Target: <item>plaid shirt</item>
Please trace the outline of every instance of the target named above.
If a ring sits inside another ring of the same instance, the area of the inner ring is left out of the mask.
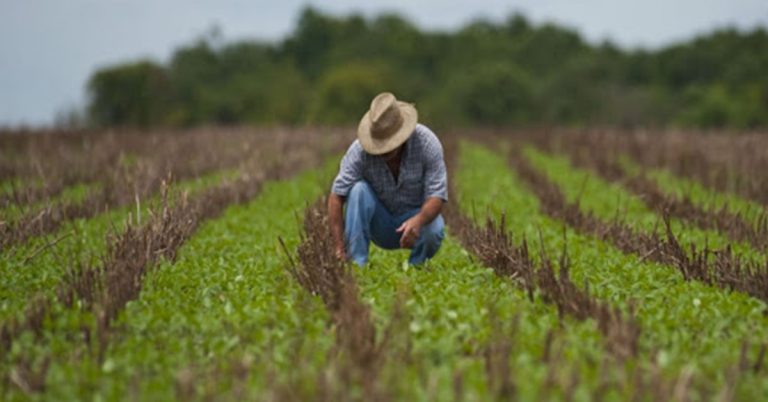
[[[395,180],[383,157],[367,154],[363,149],[358,140],[354,141],[347,151],[341,162],[340,170],[333,183],[331,191],[339,196],[346,197],[354,184],[362,179],[368,183],[387,210],[394,215],[399,215],[413,209],[419,209],[428,197],[436,197],[447,201],[447,175],[442,146],[436,135],[427,127],[418,123],[416,128],[404,145],[398,178]]]

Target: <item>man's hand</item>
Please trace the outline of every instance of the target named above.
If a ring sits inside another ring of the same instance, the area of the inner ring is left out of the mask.
[[[400,246],[403,248],[413,248],[420,235],[420,230],[423,225],[431,223],[440,213],[443,203],[442,199],[434,197],[429,197],[424,203],[419,213],[407,220],[397,229],[397,233],[401,233]]]
[[[341,246],[337,246],[335,247],[335,251],[334,253],[336,258],[344,262],[345,261],[347,260],[346,255],[345,248],[342,244]]]
[[[401,248],[412,248],[415,244],[419,237],[421,228],[423,224],[423,219],[419,213],[404,222],[396,231],[396,232],[401,234],[400,244]]]

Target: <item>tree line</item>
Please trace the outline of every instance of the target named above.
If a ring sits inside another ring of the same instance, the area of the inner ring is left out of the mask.
[[[388,89],[400,98],[417,104],[422,120],[441,126],[497,126],[518,125],[687,127],[748,129],[768,126],[768,34],[763,27],[744,32],[734,29],[723,29],[657,50],[625,50],[607,41],[599,44],[588,43],[577,32],[551,23],[534,24],[518,13],[499,23],[477,20],[454,32],[426,32],[394,13],[367,18],[357,15],[336,17],[305,7],[292,34],[278,42],[241,41],[225,43],[210,34],[176,50],[167,64],[144,59],[96,70],[87,83],[86,121],[92,126],[183,127],[207,124],[320,124],[325,125],[356,124],[375,94]]]

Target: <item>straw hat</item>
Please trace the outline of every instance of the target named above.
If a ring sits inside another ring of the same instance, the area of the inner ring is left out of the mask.
[[[413,104],[398,101],[392,93],[385,92],[376,96],[371,103],[370,109],[361,120],[358,127],[358,139],[364,150],[369,154],[378,155],[392,151],[405,142],[415,129],[419,115]]]

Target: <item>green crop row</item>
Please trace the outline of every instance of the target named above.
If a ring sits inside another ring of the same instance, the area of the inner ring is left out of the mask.
[[[49,371],[47,396],[60,400],[90,398],[118,400],[132,392],[140,400],[174,400],[176,376],[185,370],[206,369],[216,365],[226,365],[245,356],[253,356],[256,361],[249,386],[258,389],[267,389],[266,379],[270,372],[288,376],[294,368],[296,354],[300,354],[304,367],[321,367],[333,339],[327,327],[328,318],[321,301],[305,293],[285,271],[286,257],[279,247],[278,235],[291,247],[297,245],[299,230],[296,216],[305,206],[306,200],[316,197],[325,187],[319,181],[327,168],[302,175],[293,181],[266,183],[259,197],[246,204],[229,207],[221,217],[203,224],[191,239],[182,246],[176,263],[163,262],[147,274],[140,298],[128,304],[115,323],[116,333],[101,360],[87,353],[78,359],[75,351],[53,345],[50,349],[61,350],[62,355],[55,355]],[[310,388],[317,373],[309,371],[303,374]],[[215,393],[224,392],[229,384],[221,382]],[[72,340],[60,339],[56,343],[72,345]]]
[[[738,364],[742,341],[752,341],[748,356],[754,359],[757,352],[755,345],[765,341],[768,331],[766,304],[740,293],[729,292],[700,283],[685,281],[680,273],[672,267],[642,261],[638,256],[624,254],[610,245],[596,239],[579,235],[560,222],[543,215],[539,208],[539,201],[508,167],[504,158],[476,145],[463,144],[460,168],[456,177],[457,187],[465,208],[473,207],[475,211],[486,211],[497,218],[504,212],[509,230],[516,239],[527,238],[532,244],[532,249],[542,248],[551,252],[566,249],[572,265],[571,275],[575,283],[588,287],[596,297],[626,309],[634,305],[642,328],[641,353],[644,359],[656,361],[667,373],[678,373],[685,368],[700,378],[711,379],[711,384],[719,387],[725,385],[724,368]],[[570,188],[571,198],[580,193],[582,205],[587,205],[605,218],[616,212],[617,192],[600,185],[596,178],[580,175],[561,159],[553,158],[529,150],[525,153],[562,185]],[[768,379],[746,376],[738,390],[745,400],[768,392]],[[622,210],[642,211],[635,202]],[[641,215],[647,224],[653,223],[653,217]]]
[[[615,219],[623,220],[635,229],[647,232],[664,231],[664,222],[660,215],[646,206],[640,199],[617,183],[610,183],[589,171],[574,167],[564,155],[548,155],[528,145],[523,150],[525,157],[559,187],[569,202],[578,202],[582,210],[593,214],[600,219],[608,221]],[[711,230],[703,230],[671,217],[670,222],[672,230],[682,244],[695,244],[700,250],[707,246],[714,249],[722,249],[730,245],[737,255],[754,262],[764,262],[766,257],[748,244],[741,242],[734,242],[726,236]]]
[[[106,249],[105,237],[112,230],[119,230],[131,214],[139,211],[144,214],[148,213],[151,206],[159,201],[158,197],[148,200],[143,200],[140,206],[123,207],[114,209],[87,219],[77,219],[66,222],[54,233],[33,238],[25,243],[13,246],[3,251],[0,260],[0,275],[3,279],[0,283],[0,323],[23,313],[24,309],[32,296],[54,297],[57,288],[68,269],[78,269],[78,264],[85,265],[95,263],[104,253]],[[174,192],[195,192],[213,185],[232,175],[234,171],[223,171],[174,184],[172,188]]]
[[[755,223],[765,211],[765,207],[758,203],[744,198],[734,193],[724,193],[709,188],[694,180],[677,176],[665,169],[654,169],[644,170],[627,157],[622,157],[621,160],[623,169],[633,175],[644,173],[656,182],[661,190],[670,195],[680,198],[689,197],[694,204],[702,208],[710,210],[719,210],[723,208],[732,213],[742,216],[746,221]]]
[[[370,265],[358,270],[356,275],[363,299],[371,305],[380,333],[384,332],[398,293],[405,295],[404,303],[410,319],[408,326],[412,357],[407,362],[391,362],[390,369],[398,373],[398,400],[452,400],[454,391],[453,382],[458,372],[463,376],[463,397],[467,400],[493,400],[485,370],[484,351],[496,337],[507,337],[515,345],[510,368],[515,374],[520,400],[542,400],[547,371],[542,359],[547,334],[558,329],[561,322],[555,307],[539,300],[530,301],[524,291],[505,278],[500,278],[490,269],[472,261],[467,253],[450,235],[445,240],[438,255],[424,267],[411,267],[406,263],[407,251],[385,252],[373,247]],[[588,362],[599,361],[602,355],[601,336],[594,322],[564,319],[568,329],[561,334],[565,358],[561,363],[582,374],[586,384],[596,386],[596,370]],[[494,332],[494,321],[510,324],[517,322],[515,335]]]
[[[26,215],[38,213],[45,208],[54,204],[75,203],[82,202],[87,196],[93,192],[98,191],[98,186],[94,185],[78,184],[66,188],[59,194],[49,200],[34,203],[21,206],[21,205],[13,203],[6,208],[0,209],[0,221],[13,222]]]
[[[16,343],[14,353],[35,355],[38,362],[50,353],[52,360],[47,377],[46,398],[119,400],[130,394],[141,400],[166,400],[175,398],[179,374],[190,368],[201,371],[250,355],[254,360],[248,382],[249,395],[265,395],[273,385],[267,381],[302,384],[298,394],[311,395],[317,377],[321,375],[334,340],[327,313],[318,298],[309,296],[285,273],[286,258],[278,247],[277,236],[281,236],[290,248],[298,244],[297,212],[311,199],[327,189],[317,181],[331,172],[327,167],[321,175],[314,171],[290,182],[268,184],[258,198],[247,205],[231,207],[221,218],[207,223],[181,248],[177,262],[164,263],[147,275],[140,299],[130,303],[115,324],[115,337],[101,360],[75,332],[76,327],[92,323],[93,318],[75,311],[60,315],[60,321],[49,324],[47,344],[42,347],[29,340]],[[470,261],[468,255],[449,237],[439,256],[425,269],[404,266],[405,253],[382,253],[374,248],[371,266],[355,271],[365,300],[372,305],[380,335],[386,331],[398,293],[407,295],[404,304],[410,316],[407,329],[412,358],[406,361],[388,360],[386,371],[393,380],[396,394],[411,400],[448,399],[454,391],[453,382],[458,374],[463,378],[463,394],[470,399],[490,399],[484,357],[486,346],[495,336],[491,322],[519,323],[513,367],[520,371],[519,394],[527,400],[538,400],[547,374],[541,359],[547,334],[561,325],[556,309],[539,301],[529,302],[524,293],[488,269]],[[588,374],[590,384],[596,384],[598,374],[587,362],[599,360],[601,353],[600,336],[593,322],[567,322],[569,330],[562,335],[569,346],[564,361],[572,365],[572,370]],[[214,395],[229,390],[226,379],[215,384]],[[10,399],[24,399],[25,395],[13,392],[5,395]]]
[[[353,269],[363,300],[371,306],[379,337],[387,336],[399,299],[407,313],[404,344],[389,343],[381,379],[398,400],[451,400],[457,392],[466,400],[494,400],[486,363],[493,342],[511,339],[510,376],[514,377],[516,399],[529,401],[553,399],[589,400],[598,395],[605,400],[625,400],[631,389],[601,390],[605,375],[626,377],[631,384],[634,372],[658,367],[667,379],[689,371],[696,382],[707,382],[715,391],[725,387],[727,370],[737,364],[743,340],[753,342],[746,355],[753,361],[759,343],[768,338],[767,305],[746,295],[684,280],[676,269],[623,254],[609,244],[581,235],[540,213],[538,199],[525,187],[501,156],[477,145],[463,144],[456,180],[457,197],[464,212],[480,221],[488,214],[497,220],[503,212],[515,243],[527,238],[535,255],[541,250],[556,256],[567,249],[574,283],[588,287],[595,296],[627,311],[633,305],[642,328],[640,357],[619,365],[620,373],[604,373],[598,363],[608,358],[595,321],[560,317],[556,308],[536,294],[531,301],[522,289],[474,261],[449,234],[436,258],[423,267],[408,266],[407,251],[384,252],[373,246],[370,265]],[[278,244],[279,235],[290,250],[298,244],[301,212],[309,201],[324,193],[336,162],[288,181],[266,183],[259,196],[248,203],[229,207],[219,218],[204,223],[180,249],[176,262],[161,262],[146,275],[140,297],[128,304],[114,323],[103,352],[97,339],[85,339],[83,329],[97,325],[92,313],[58,306],[37,340],[28,332],[14,342],[11,351],[0,360],[0,376],[17,380],[0,383],[0,400],[170,400],[211,395],[219,399],[239,400],[243,386],[248,399],[275,400],[277,386],[289,384],[291,396],[306,398],[322,390],[320,379],[334,380],[330,365],[335,352],[333,322],[319,297],[308,295],[285,270],[289,260]],[[768,392],[768,378],[747,374],[739,378],[736,397],[740,400],[758,400]],[[19,369],[39,370],[45,366],[45,393],[29,395],[18,385]],[[595,206],[607,208],[618,193],[591,186],[580,197]],[[568,378],[552,379],[552,363],[544,360],[549,334],[554,334],[559,374]],[[570,173],[544,155],[532,155],[538,166],[557,176]],[[98,255],[104,239],[94,234],[87,241],[78,240],[80,252]],[[130,212],[125,208],[82,223],[90,224],[109,215],[105,225]],[[556,389],[573,375],[580,377],[574,389]],[[227,371],[247,361],[244,379]],[[63,272],[51,271],[50,285],[58,282]],[[39,279],[26,279],[28,287],[47,285]],[[49,253],[42,253],[24,266],[30,266]],[[710,399],[711,395],[694,394],[693,399]],[[8,281],[18,273],[9,269]]]
[[[24,188],[22,186],[27,186],[38,187],[42,185],[42,181],[38,179],[27,179],[16,177],[10,178],[4,180],[0,180],[0,195],[10,194],[16,189]]]

